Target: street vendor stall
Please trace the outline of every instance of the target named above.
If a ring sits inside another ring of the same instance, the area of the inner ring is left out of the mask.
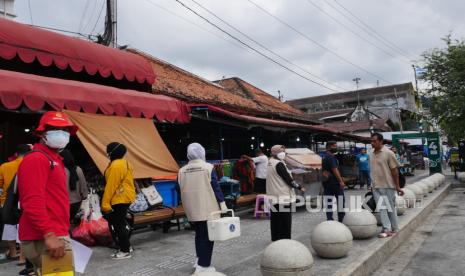
[[[320,195],[321,187],[321,178],[322,158],[311,150],[307,148],[286,148],[286,157],[285,161],[287,166],[291,171],[293,177],[296,182],[304,186],[306,190],[305,196],[311,196],[312,199],[316,200],[316,196]]]

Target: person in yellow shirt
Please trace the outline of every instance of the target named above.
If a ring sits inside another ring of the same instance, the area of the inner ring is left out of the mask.
[[[117,142],[113,142],[107,145],[106,151],[108,157],[111,161],[104,174],[106,183],[102,200],[101,207],[103,213],[108,221],[115,243],[119,246],[119,250],[112,255],[112,259],[124,259],[131,258],[131,249],[129,237],[130,230],[126,220],[126,215],[130,204],[134,202],[136,196],[133,175],[133,167],[124,157],[127,151],[126,147],[122,144]]]
[[[15,160],[5,163],[0,166],[0,188],[2,191],[0,197],[0,206],[4,205],[6,199],[7,191],[16,174],[25,154],[29,152],[31,149],[30,145],[22,144],[17,147],[16,155],[17,157]],[[17,225],[13,225],[5,224],[3,230],[2,236],[2,240],[7,241],[9,249],[7,254],[6,254],[8,258],[17,258],[18,256],[16,248],[17,234]]]

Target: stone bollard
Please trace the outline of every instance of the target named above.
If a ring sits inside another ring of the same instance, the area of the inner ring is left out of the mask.
[[[348,227],[343,224],[336,221],[326,221],[317,225],[313,231],[311,235],[311,245],[318,255],[323,258],[332,258],[330,259],[340,258],[346,256],[349,251],[352,247],[353,237],[351,232]]]
[[[415,198],[415,194],[412,190],[405,188],[401,189],[404,191],[404,196],[403,196],[405,201],[406,201],[408,209],[409,208],[413,208],[415,204],[416,199]]]
[[[407,206],[408,203],[407,202],[403,196],[400,196],[396,194],[395,204],[396,206],[397,215],[400,216],[404,214],[408,207]]]
[[[274,242],[267,246],[263,253],[260,265],[261,269],[262,275],[267,276],[287,276],[291,275],[302,276],[313,275],[313,265],[314,263],[313,258],[308,248],[298,241],[287,239],[283,239]]]
[[[413,184],[405,187],[405,189],[408,189],[412,191],[415,195],[416,201],[421,201],[424,195],[423,192],[423,188],[422,188],[417,185]]]
[[[346,212],[344,218],[343,222],[350,230],[354,239],[367,239],[372,237],[376,235],[377,231],[377,221],[374,215],[370,212],[361,208],[360,210],[356,210],[348,212]]]
[[[423,197],[427,197],[428,193],[428,187],[424,185],[422,181],[418,181],[420,182],[417,182],[411,185],[414,185],[418,187],[422,190],[423,196]]]

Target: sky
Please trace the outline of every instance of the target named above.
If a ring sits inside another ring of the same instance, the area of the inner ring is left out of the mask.
[[[117,22],[118,34],[118,44],[136,48],[209,80],[233,77],[238,77],[277,97],[279,90],[284,96],[284,100],[289,100],[357,89],[354,78],[360,78],[359,89],[415,81],[412,64],[422,66],[421,54],[431,49],[446,46],[441,39],[451,33],[453,38],[461,39],[465,36],[464,3],[460,0],[377,0],[177,0],[118,0]],[[15,9],[18,22],[61,29],[87,35],[103,34],[106,0],[15,0]],[[191,9],[219,28],[215,27],[185,7]]]

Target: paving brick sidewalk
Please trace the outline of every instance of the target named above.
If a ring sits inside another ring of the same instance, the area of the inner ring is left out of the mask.
[[[190,275],[195,260],[194,237],[194,232],[185,230],[177,231],[173,228],[168,234],[164,234],[159,231],[143,231],[133,235],[132,242],[135,248],[134,257],[130,259],[117,261],[110,258],[114,250],[108,248],[98,247],[93,248],[94,252],[90,263],[87,269],[86,275],[176,275]],[[242,236],[237,239],[215,244],[212,266],[227,275],[242,275],[246,276],[261,275],[259,269],[260,255],[270,242],[269,220],[263,219],[259,220],[252,218],[252,214],[246,214],[241,217]],[[310,248],[310,233],[317,224],[325,220],[325,214],[320,212],[316,213],[306,212],[304,207],[293,215],[293,221],[292,238],[301,242]],[[356,241],[348,257],[337,260],[327,260],[318,258],[312,251],[315,261],[315,274],[320,275],[331,275],[355,259],[359,254],[363,253],[366,247],[377,238],[367,240]],[[0,275],[17,275],[18,267],[12,263],[0,265]],[[410,183],[427,176],[427,171],[417,171],[416,176],[406,179]],[[346,195],[364,195],[366,190],[349,190]]]

